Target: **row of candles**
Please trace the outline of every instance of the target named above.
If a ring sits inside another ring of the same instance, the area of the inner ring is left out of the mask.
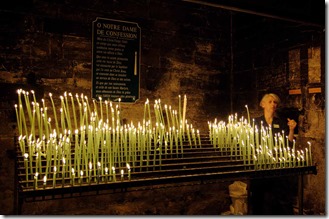
[[[150,103],[147,99],[144,106],[144,117],[142,122],[135,126],[133,122],[129,124],[122,124],[120,116],[120,98],[115,107],[110,101],[103,101],[100,97],[98,102],[93,99],[90,105],[87,96],[75,94],[75,99],[71,93],[60,96],[61,108],[57,110],[51,94],[49,94],[53,118],[48,116],[48,108],[43,98],[41,106],[36,100],[34,91],[29,92],[19,89],[18,94],[18,105],[15,105],[19,134],[18,141],[24,162],[26,182],[33,181],[36,188],[42,174],[45,187],[52,177],[53,187],[58,186],[58,180],[63,187],[68,178],[72,186],[77,181],[83,183],[116,181],[116,171],[120,169],[121,181],[126,176],[131,180],[131,171],[137,167],[161,165],[162,155],[183,154],[183,142],[187,140],[190,146],[201,147],[201,143],[199,130],[195,130],[186,120],[186,111],[187,99],[185,94],[182,107],[181,95],[179,95],[178,112],[165,104],[163,111],[160,98],[154,102],[154,117],[151,116]],[[284,137],[284,133],[273,137],[271,129],[261,126],[258,132],[258,128],[251,124],[247,105],[248,120],[242,117],[238,121],[237,114],[229,116],[227,123],[216,120],[212,123],[208,122],[210,143],[221,151],[230,153],[232,158],[243,160],[246,166],[254,165],[255,168],[291,167],[308,165],[312,165],[311,144],[305,150],[295,150],[295,141],[290,149],[288,139]],[[32,93],[32,100],[29,99]],[[58,111],[61,114],[57,117]]]
[[[41,104],[37,102],[34,91],[29,92],[18,89],[18,103],[15,107],[19,134],[18,143],[24,162],[26,182],[34,180],[35,187],[43,175],[44,185],[52,178],[54,188],[60,180],[63,187],[67,179],[70,179],[72,185],[77,180],[81,183],[87,183],[103,181],[116,181],[116,170],[120,169],[121,179],[128,174],[129,181],[132,169],[144,166],[148,168],[157,164],[161,166],[162,155],[183,154],[183,141],[188,141],[190,146],[201,147],[201,143],[199,130],[194,129],[192,124],[188,124],[185,118],[187,101],[186,94],[182,103],[180,94],[179,97],[178,111],[169,106],[165,105],[163,111],[160,99],[156,100],[154,106],[154,117],[151,116],[150,103],[147,99],[144,108],[144,119],[135,126],[133,122],[122,125],[120,99],[116,106],[110,101],[102,101],[101,97],[98,101],[92,100],[92,104],[89,103],[88,97],[82,94],[73,96],[70,92],[60,96],[60,109],[57,110],[51,92],[49,95],[51,107],[48,108],[44,99]],[[52,109],[53,118],[48,116],[48,109]]]
[[[255,126],[254,119],[251,125],[248,107],[247,105],[248,120],[243,117],[238,119],[237,114],[228,116],[228,122],[214,120],[214,122],[208,122],[210,143],[216,148],[224,152],[230,153],[232,159],[233,158],[243,160],[245,167],[254,166],[255,169],[261,169],[278,168],[307,166],[312,165],[312,158],[311,143],[308,141],[308,146],[303,149],[297,150],[295,139],[291,144],[288,139],[283,130],[282,133],[276,133],[273,135],[271,127],[261,124],[261,127]]]

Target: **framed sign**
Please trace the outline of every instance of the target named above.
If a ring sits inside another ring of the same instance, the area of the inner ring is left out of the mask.
[[[109,100],[114,102],[118,102],[120,97],[121,102],[135,102],[139,99],[140,77],[140,58],[141,30],[137,23],[102,18],[98,18],[93,22],[92,49],[92,98],[97,99],[98,100],[100,96],[104,100]]]

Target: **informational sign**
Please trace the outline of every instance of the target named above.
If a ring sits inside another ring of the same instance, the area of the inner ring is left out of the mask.
[[[118,102],[120,97],[121,102],[136,102],[139,98],[140,76],[140,58],[141,30],[137,23],[101,18],[97,18],[93,23],[92,29],[93,27],[92,70],[92,98],[98,100],[100,96],[104,100],[109,100],[114,102]]]

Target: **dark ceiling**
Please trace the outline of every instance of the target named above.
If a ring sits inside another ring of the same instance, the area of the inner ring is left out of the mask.
[[[253,0],[184,0],[182,1],[213,7],[220,8],[228,10],[237,12],[250,14],[277,19],[295,22],[302,24],[323,27],[325,26],[325,12],[326,6],[325,1],[317,0]]]

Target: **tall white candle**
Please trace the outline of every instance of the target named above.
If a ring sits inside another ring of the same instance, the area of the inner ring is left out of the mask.
[[[108,167],[105,167],[105,183],[107,183],[108,179]]]
[[[34,178],[34,189],[36,190],[38,186],[37,184],[38,178],[38,172],[36,172]]]
[[[80,172],[80,186],[81,186],[83,179],[83,174],[84,176],[82,169]]]
[[[64,156],[62,159],[62,187],[64,187],[65,181],[65,165],[66,161]]]
[[[179,113],[178,118],[180,122],[182,118],[181,115],[182,117],[181,104],[181,95],[177,96],[179,97],[179,106],[178,115]],[[177,126],[178,127],[179,127],[178,123]]]
[[[247,109],[248,123],[249,125],[250,123],[250,116],[249,112],[248,105],[245,105],[246,109]]]
[[[306,162],[306,166],[309,166],[309,155],[308,150],[309,149],[305,148],[305,154]]]
[[[56,184],[56,176],[57,168],[58,167],[54,166],[53,171],[53,188],[55,188]]]
[[[121,169],[121,181],[123,181],[124,177],[124,171],[125,170]]]
[[[115,167],[113,165],[112,169],[113,175],[113,182],[116,182],[116,176]]]
[[[309,146],[309,157],[310,163],[309,161],[310,165],[313,165],[312,158],[311,145],[311,143],[309,141],[307,142]]]
[[[89,165],[89,185],[91,182],[92,168],[92,163],[90,160]]]
[[[185,121],[186,113],[187,99],[186,95],[184,95],[183,108],[183,116],[182,121],[183,129],[183,133],[185,133]]]
[[[71,175],[72,177],[72,186],[74,186],[75,181],[74,183],[75,179],[75,172],[74,168],[71,169],[72,173]]]
[[[28,169],[28,155],[26,152],[24,155],[24,161],[25,171],[26,179],[26,183],[28,183],[28,178],[29,174]]]
[[[99,162],[97,162],[97,182],[98,184],[100,180],[101,168],[101,163]]]
[[[43,178],[43,189],[46,189],[47,176],[45,175]]]
[[[131,178],[131,171],[130,166],[127,162],[127,166],[126,164],[128,172],[128,179],[130,182]]]

